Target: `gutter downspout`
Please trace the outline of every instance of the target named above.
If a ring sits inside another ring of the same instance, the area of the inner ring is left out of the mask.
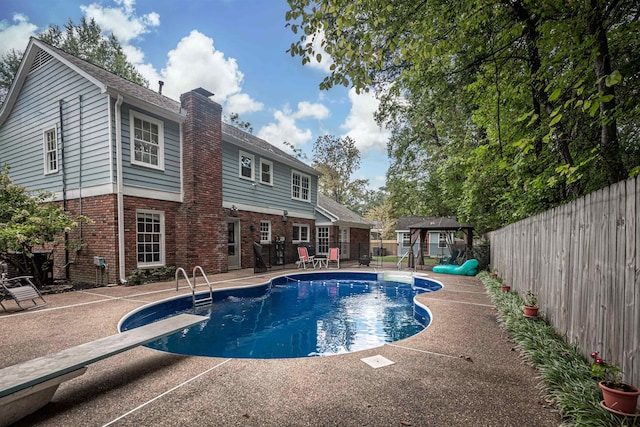
[[[65,160],[64,130],[63,121],[63,107],[64,101],[59,99],[60,141],[60,163],[62,186],[63,212],[68,213],[67,198],[67,187],[66,183]],[[65,279],[69,280],[69,251],[68,247],[69,235],[65,230],[64,237],[64,259]]]
[[[118,94],[115,105],[116,151],[117,198],[118,224],[118,254],[119,276],[119,280],[121,284],[126,284],[125,263],[124,225],[124,210],[123,187],[122,153],[121,116],[121,106],[123,102],[123,96]]]

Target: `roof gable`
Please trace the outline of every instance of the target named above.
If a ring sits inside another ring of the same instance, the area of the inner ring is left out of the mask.
[[[299,170],[316,176],[320,175],[320,173],[297,158],[285,152],[266,141],[227,123],[222,123],[222,136],[224,141],[255,151],[264,156],[270,159],[277,160]]]
[[[318,209],[322,215],[328,218],[335,218],[335,222],[341,222],[353,224],[358,224],[371,227],[371,223],[359,215],[330,198],[319,192],[318,195]]]
[[[25,81],[28,75],[33,69],[44,66],[52,59],[58,60],[97,86],[103,92],[115,96],[121,95],[127,103],[178,121],[183,121],[186,113],[182,111],[180,103],[149,89],[129,81],[91,63],[76,57],[37,39],[32,37],[28,44],[18,72],[0,112],[0,125],[2,124],[13,107]]]

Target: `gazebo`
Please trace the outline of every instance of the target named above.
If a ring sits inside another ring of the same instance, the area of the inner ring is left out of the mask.
[[[413,246],[419,238],[421,242],[426,242],[426,236],[429,231],[456,232],[462,231],[465,237],[465,254],[470,253],[473,245],[473,227],[468,224],[459,223],[455,218],[450,217],[437,218],[429,219],[409,225],[410,237],[408,267],[415,267],[414,261]],[[421,244],[418,250],[418,265],[424,265],[424,260],[423,245]],[[453,241],[447,243],[450,247],[452,253]]]

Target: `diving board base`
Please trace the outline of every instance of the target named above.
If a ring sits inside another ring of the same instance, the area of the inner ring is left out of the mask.
[[[0,398],[0,427],[5,427],[10,425],[40,409],[50,402],[61,383],[82,375],[86,372],[87,366],[75,371],[59,376],[49,380]]]
[[[190,314],[180,314],[175,316],[74,347],[49,355],[0,369],[0,427],[9,425],[45,406],[52,398],[61,383],[85,373],[87,365],[166,336],[207,320],[207,317]]]

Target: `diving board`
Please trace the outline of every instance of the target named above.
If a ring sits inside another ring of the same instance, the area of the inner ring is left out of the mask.
[[[8,425],[39,409],[48,403],[57,389],[60,383],[83,374],[86,370],[86,366],[90,364],[174,333],[207,320],[207,317],[190,314],[182,314],[80,345],[52,354],[0,369],[0,427]]]

